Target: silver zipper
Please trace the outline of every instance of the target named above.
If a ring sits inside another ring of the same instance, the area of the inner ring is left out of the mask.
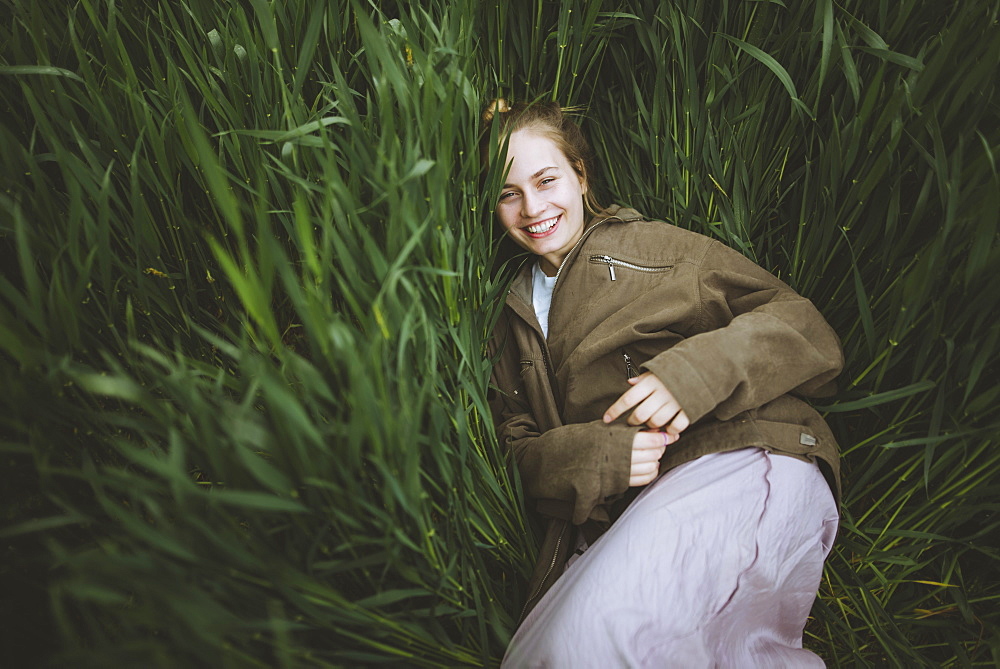
[[[553,557],[549,566],[538,586],[528,599],[526,599],[520,615],[522,619],[527,608],[530,603],[538,594],[555,567],[558,559],[559,550],[568,525],[567,523],[563,528],[557,540]]]
[[[623,220],[616,216],[610,216],[599,221],[584,232],[581,237],[571,249],[564,257],[557,271],[555,279],[555,284],[558,285],[558,280],[562,270],[565,265],[566,261],[576,250],[589,235],[594,230],[601,225],[610,220]],[[553,292],[554,294],[555,286],[553,288]]]
[[[621,267],[636,271],[648,273],[655,273],[667,271],[673,268],[673,265],[655,266],[649,266],[641,265],[617,259],[608,255],[593,255],[588,258],[590,263],[607,264],[612,282],[616,280],[615,267]]]
[[[623,352],[623,356],[626,364],[626,369],[627,377],[631,379],[639,375],[637,373],[633,366],[631,357],[627,353]]]

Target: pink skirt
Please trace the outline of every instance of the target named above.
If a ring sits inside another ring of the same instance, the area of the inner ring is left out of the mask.
[[[718,667],[824,667],[822,659],[802,647],[802,634],[838,524],[838,512],[829,487],[815,464],[753,448],[704,456],[667,472],[650,485],[600,539],[575,560],[519,627],[508,648],[502,666],[507,668]]]

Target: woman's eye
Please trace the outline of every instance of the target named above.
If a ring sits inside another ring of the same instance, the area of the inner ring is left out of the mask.
[[[509,192],[502,193],[499,198],[498,201],[502,202],[502,201],[506,200],[515,195],[515,193],[511,191],[507,191]]]
[[[541,181],[541,185],[547,185],[552,182],[555,181],[555,177],[550,177],[546,178]]]

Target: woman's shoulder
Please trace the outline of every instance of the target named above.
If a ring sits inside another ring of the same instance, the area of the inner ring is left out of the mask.
[[[597,219],[604,223],[594,230],[594,244],[613,245],[623,252],[638,255],[650,254],[665,258],[669,257],[678,262],[685,261],[699,263],[704,259],[710,248],[719,242],[707,236],[679,226],[667,221],[650,217],[632,208],[615,205],[605,210]]]

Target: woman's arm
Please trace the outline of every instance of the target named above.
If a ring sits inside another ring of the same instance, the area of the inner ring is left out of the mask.
[[[674,395],[692,422],[711,412],[723,421],[745,410],[755,408],[788,392],[809,396],[821,396],[833,393],[833,380],[843,367],[843,356],[838,337],[812,303],[739,253],[715,241],[703,261],[699,277],[701,312],[699,332],[642,365],[657,376]]]
[[[559,502],[567,511],[568,518],[577,525],[589,519],[595,508],[613,500],[630,486],[633,447],[637,432],[635,427],[620,424],[608,425],[600,421],[560,426],[540,433],[530,412],[503,398],[502,414],[496,431],[499,439],[511,452],[517,465],[524,492],[529,498]],[[654,447],[663,440],[657,435],[640,439],[640,445],[645,446],[649,440]]]
[[[698,332],[641,365],[658,379],[680,411],[680,430],[711,412],[722,421],[790,392],[808,396],[820,396],[832,393],[832,381],[844,365],[839,339],[812,303],[739,253],[713,241],[699,271],[700,313]],[[654,427],[669,409],[655,384],[643,383],[642,393],[635,386],[615,401],[608,413],[609,420],[635,406],[633,414],[650,415],[651,419],[639,421]]]

